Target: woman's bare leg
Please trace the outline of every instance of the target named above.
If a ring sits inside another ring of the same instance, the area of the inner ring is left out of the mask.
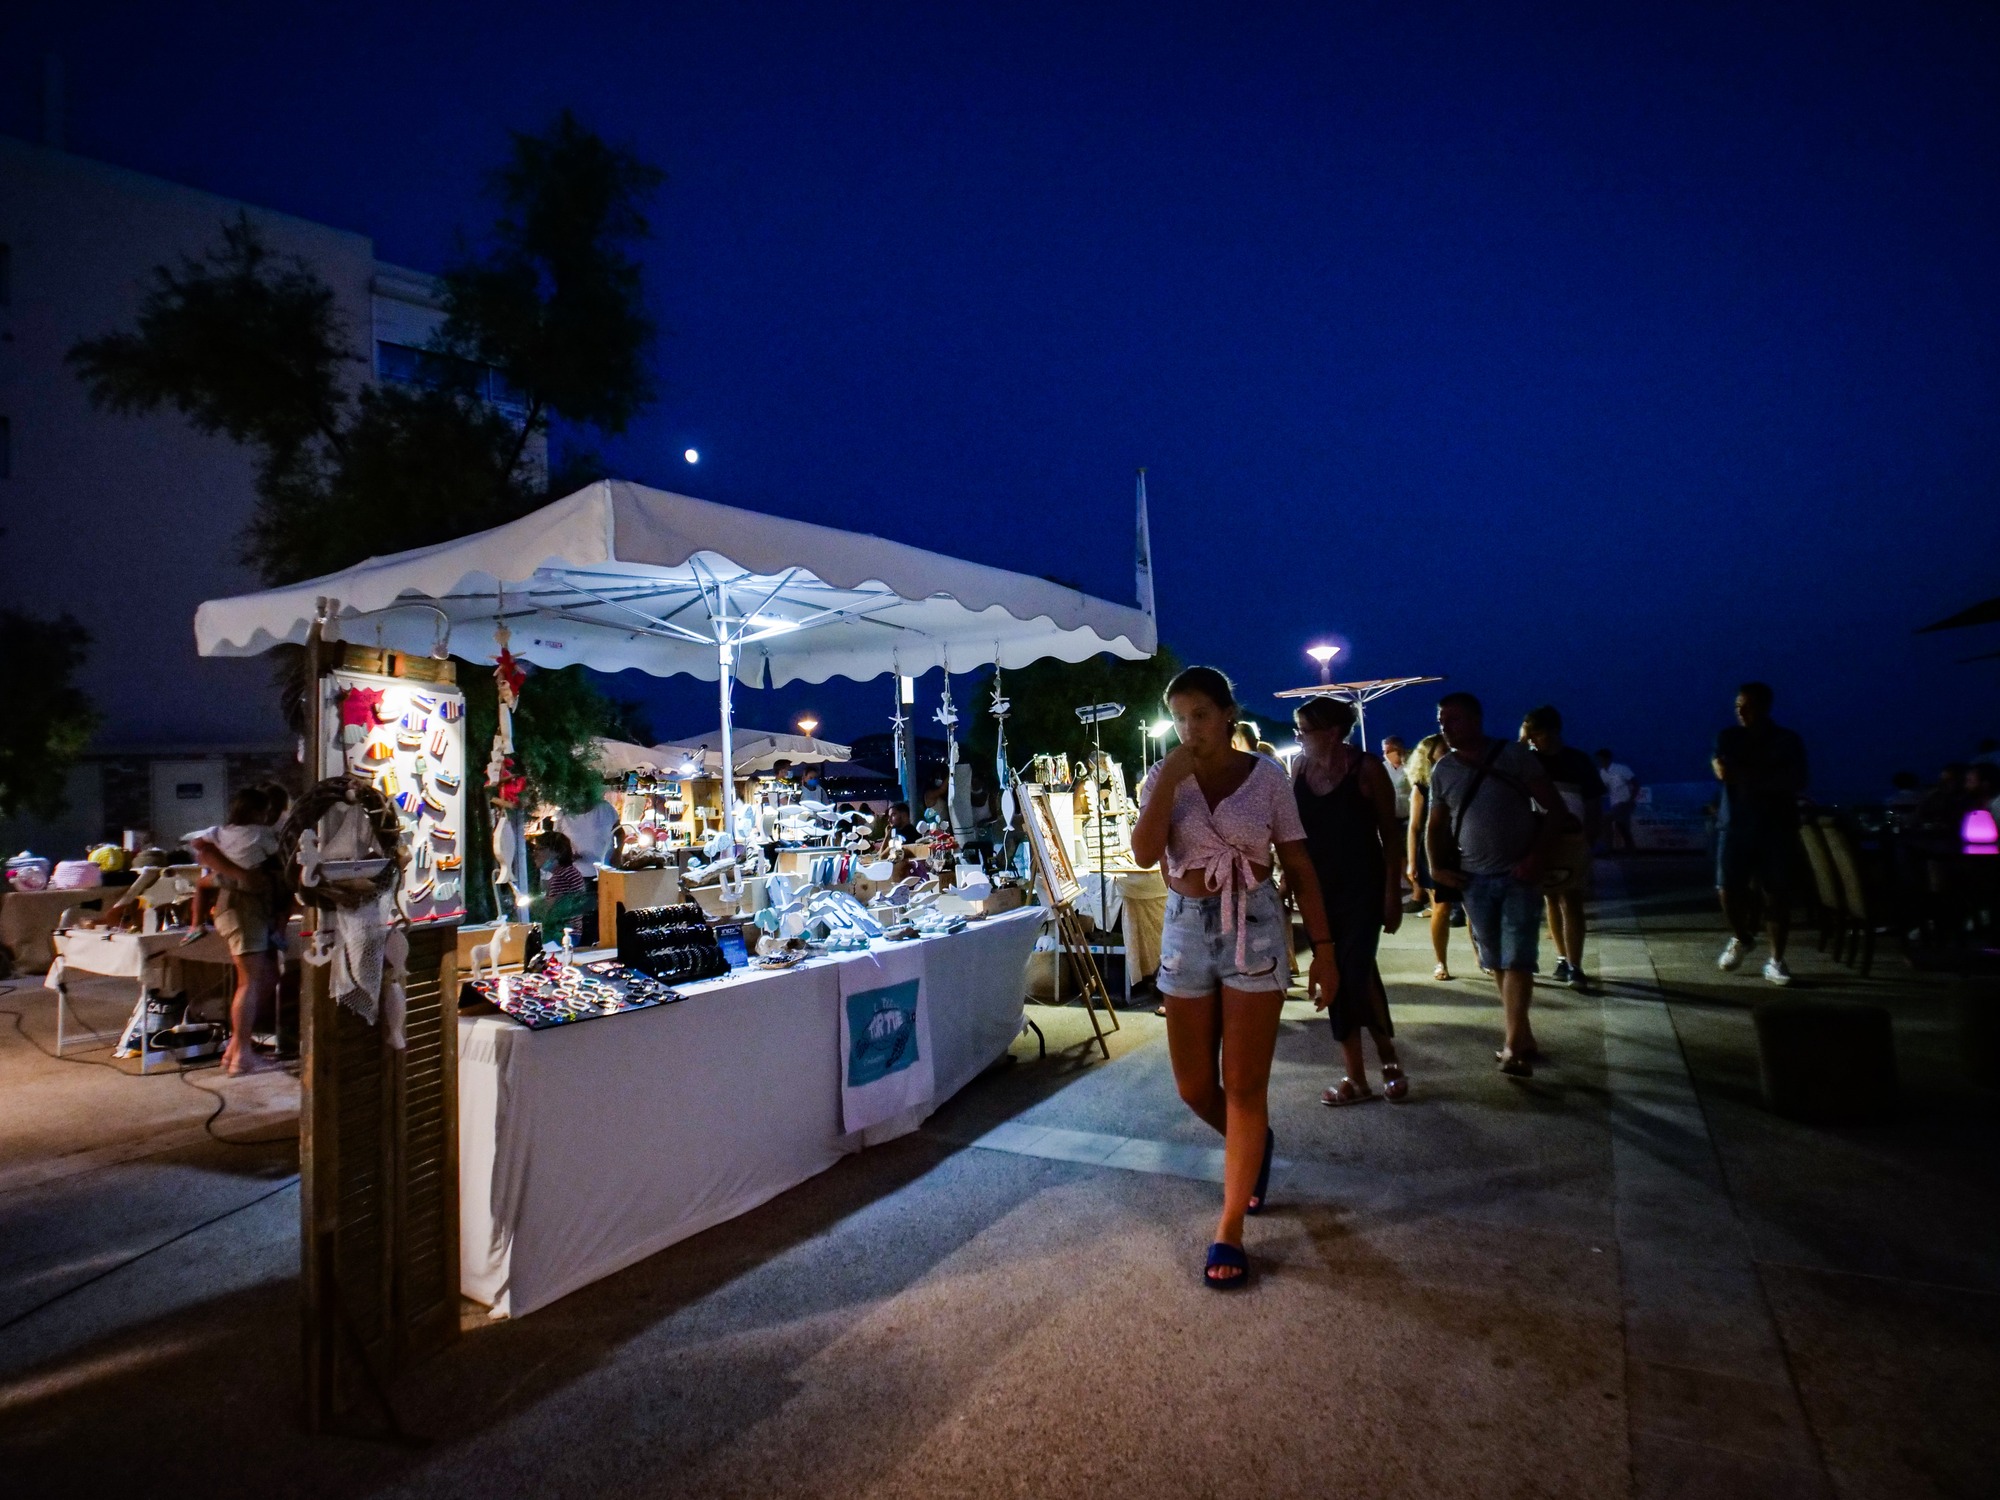
[[[1201,998],[1161,997],[1166,1016],[1170,1057],[1178,1092],[1190,1109],[1217,1131],[1226,1135],[1226,1111],[1219,1062],[1223,1021],[1222,999],[1216,993]]]
[[[1365,1057],[1363,1049],[1364,1029],[1357,1024],[1341,1042],[1347,1077],[1355,1082],[1358,1087],[1365,1087]]]
[[[1448,969],[1447,950],[1450,927],[1450,906],[1440,901],[1433,901],[1429,921],[1430,933],[1437,965]]]
[[[1244,992],[1224,988],[1221,1001],[1221,1077],[1226,1113],[1224,1202],[1215,1237],[1220,1243],[1241,1244],[1244,1218],[1262,1166],[1268,1123],[1268,1085],[1283,1002],[1282,993]]]
[[[267,1066],[257,1057],[250,1040],[256,1019],[268,999],[275,995],[277,978],[276,954],[267,951],[237,955],[235,959],[238,981],[231,1005],[231,1037],[223,1055],[223,1065],[231,1073],[260,1071]]]

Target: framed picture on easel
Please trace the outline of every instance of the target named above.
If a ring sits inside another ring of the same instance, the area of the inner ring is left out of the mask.
[[[1092,960],[1091,940],[1084,919],[1078,915],[1075,904],[1082,891],[1044,788],[1029,783],[1017,783],[1016,791],[1022,802],[1035,869],[1043,898],[1053,910],[1058,934],[1057,1001],[1061,1001],[1061,976],[1065,968],[1071,973],[1083,1000],[1097,1045],[1108,1060],[1107,1030],[1118,1030],[1120,1025],[1107,989]]]
[[[1068,907],[1083,893],[1049,802],[1047,791],[1039,786],[1023,783],[1018,788],[1026,806],[1024,819],[1033,848],[1037,873],[1042,877],[1044,899],[1053,907]]]

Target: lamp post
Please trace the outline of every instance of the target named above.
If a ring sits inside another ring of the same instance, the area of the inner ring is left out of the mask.
[[[1142,768],[1142,775],[1150,770],[1154,760],[1159,754],[1158,748],[1152,742],[1157,739],[1162,740],[1172,729],[1171,721],[1161,720],[1144,726],[1144,743],[1146,751],[1145,764]]]
[[[820,722],[809,714],[800,717],[796,722],[796,726],[802,735],[809,739],[812,738]]]
[[[1321,685],[1330,684],[1330,664],[1341,648],[1330,644],[1317,644],[1307,647],[1306,654],[1318,664]]]

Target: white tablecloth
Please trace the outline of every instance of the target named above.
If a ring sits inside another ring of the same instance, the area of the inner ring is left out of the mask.
[[[707,1228],[742,1214],[833,1165],[843,1155],[908,1132],[1006,1050],[1021,1029],[1025,958],[1049,913],[1032,906],[991,918],[949,937],[923,940],[936,1088],[931,1101],[855,1136],[841,1131],[840,958],[683,987],[687,999],[666,1007],[536,1032],[496,1015],[461,1018],[459,1076],[462,1291],[506,1315],[521,1316]]]
[[[232,964],[226,940],[211,929],[191,943],[185,943],[185,929],[152,934],[77,928],[53,936],[51,942],[56,954],[44,982],[47,988],[58,988],[66,968],[103,976],[133,978],[149,989],[168,988],[172,968],[180,963]]]

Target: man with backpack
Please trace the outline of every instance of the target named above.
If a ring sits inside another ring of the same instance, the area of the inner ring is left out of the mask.
[[[1425,837],[1434,880],[1460,888],[1481,965],[1496,971],[1505,1020],[1505,1043],[1496,1056],[1502,1073],[1529,1078],[1537,1055],[1529,1014],[1543,905],[1541,860],[1555,840],[1575,823],[1529,745],[1486,737],[1480,701],[1470,693],[1453,692],[1438,701],[1438,724],[1450,751],[1433,766]]]

